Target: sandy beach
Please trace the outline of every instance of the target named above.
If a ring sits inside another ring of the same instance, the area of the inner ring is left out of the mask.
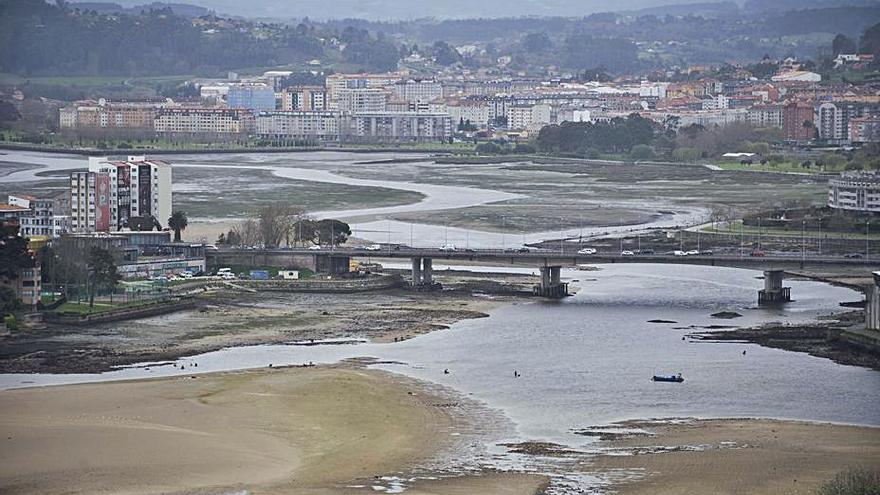
[[[624,438],[607,442],[610,447],[635,454],[602,456],[595,459],[590,468],[619,481],[612,486],[614,492],[625,495],[650,495],[711,494],[740,495],[814,494],[820,485],[841,471],[851,467],[877,468],[880,464],[880,428],[770,420],[731,419],[727,420],[705,420],[659,424],[628,422],[626,426],[645,429],[654,435]]]
[[[443,407],[450,400],[422,389],[418,383],[382,372],[340,367],[245,371],[175,378],[0,391],[0,433],[4,446],[0,451],[0,492],[11,494],[109,493],[120,494],[184,493],[217,494],[246,490],[250,494],[317,494],[360,493],[376,476],[403,475],[452,447],[455,433],[469,432],[473,425],[455,408]],[[450,494],[477,493],[533,494],[544,483],[542,477],[488,474],[430,481],[415,485],[410,494]]]

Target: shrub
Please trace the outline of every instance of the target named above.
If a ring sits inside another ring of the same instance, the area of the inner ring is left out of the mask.
[[[821,486],[816,495],[875,495],[880,494],[880,471],[871,471],[859,468],[851,468],[839,473],[833,478]]]
[[[8,330],[13,331],[18,329],[18,323],[14,315],[8,315],[3,318],[3,322]]]
[[[499,154],[502,152],[502,148],[498,145],[494,143],[481,143],[476,146],[475,151],[482,154]]]
[[[644,144],[639,144],[634,146],[633,146],[630,152],[630,157],[634,160],[648,160],[653,159],[655,155],[652,147],[648,145]]]

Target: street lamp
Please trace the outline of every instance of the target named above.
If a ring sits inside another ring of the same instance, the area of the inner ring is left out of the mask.
[[[869,258],[869,247],[870,225],[870,220],[869,218],[866,222],[866,238],[865,257],[867,261]]]

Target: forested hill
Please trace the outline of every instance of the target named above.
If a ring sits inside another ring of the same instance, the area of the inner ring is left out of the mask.
[[[42,0],[0,0],[0,72],[10,72],[23,75],[126,75],[197,74],[214,75],[225,69],[283,64],[320,57],[324,50],[323,42],[315,33],[290,26],[274,26],[270,28],[247,22],[225,21],[214,27],[209,20],[199,26],[190,19],[176,15],[168,8],[141,13],[107,14],[60,5],[46,3]]]

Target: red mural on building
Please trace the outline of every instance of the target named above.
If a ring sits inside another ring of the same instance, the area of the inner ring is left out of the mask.
[[[110,208],[110,178],[108,174],[100,173],[96,175],[95,186],[95,231],[109,231],[111,215]]]

